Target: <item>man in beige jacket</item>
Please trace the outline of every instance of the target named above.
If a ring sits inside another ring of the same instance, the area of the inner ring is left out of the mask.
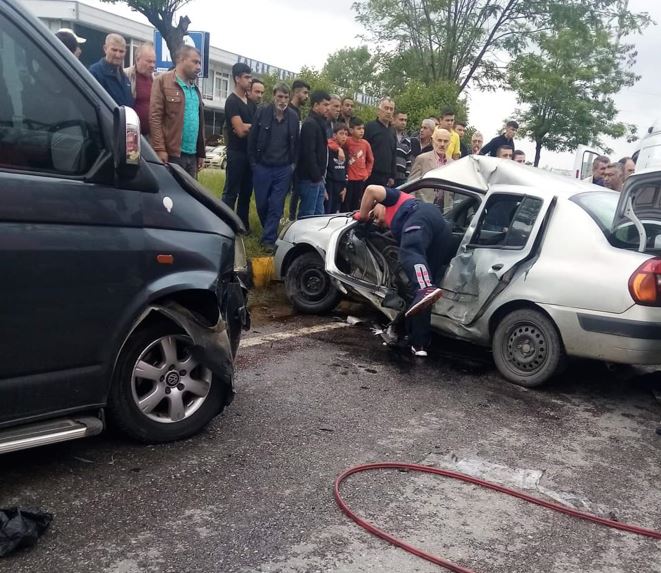
[[[450,141],[451,135],[449,131],[440,127],[436,127],[432,135],[432,151],[423,153],[417,156],[413,165],[408,181],[412,181],[425,175],[432,170],[446,165],[453,160],[446,158],[446,152]],[[417,191],[417,195],[425,202],[438,202],[441,198],[437,196],[436,190],[432,189],[421,189]]]

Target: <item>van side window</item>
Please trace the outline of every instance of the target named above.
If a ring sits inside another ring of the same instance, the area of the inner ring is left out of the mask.
[[[72,176],[86,174],[100,153],[102,144],[99,124],[95,108],[83,95],[77,87],[27,35],[17,28],[5,17],[0,14],[0,169],[9,169],[44,172]]]
[[[525,246],[533,228],[538,215],[543,205],[543,201],[538,198],[526,196],[499,194],[490,197],[486,205],[471,242],[472,246],[482,246],[517,249]]]

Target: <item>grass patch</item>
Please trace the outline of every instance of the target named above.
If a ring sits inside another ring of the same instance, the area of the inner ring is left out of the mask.
[[[251,235],[243,237],[244,242],[248,258],[268,256],[262,248],[260,243],[262,232],[262,227],[257,214],[254,195],[252,195],[249,217],[251,231]],[[218,169],[207,169],[200,170],[198,179],[201,184],[212,192],[217,198],[221,198],[225,180],[225,171]],[[288,213],[289,199],[288,195],[285,205],[284,213]]]

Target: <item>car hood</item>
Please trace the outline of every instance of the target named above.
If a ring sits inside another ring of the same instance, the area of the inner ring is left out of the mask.
[[[293,244],[300,242],[310,242],[326,251],[328,242],[333,232],[340,227],[348,225],[354,222],[351,213],[344,213],[335,215],[326,215],[309,217],[295,221],[282,234],[281,239]]]

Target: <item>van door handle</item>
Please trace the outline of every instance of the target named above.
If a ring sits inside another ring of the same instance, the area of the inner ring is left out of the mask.
[[[495,264],[490,268],[494,271],[500,271],[504,266],[504,264],[500,263],[499,264]]]

